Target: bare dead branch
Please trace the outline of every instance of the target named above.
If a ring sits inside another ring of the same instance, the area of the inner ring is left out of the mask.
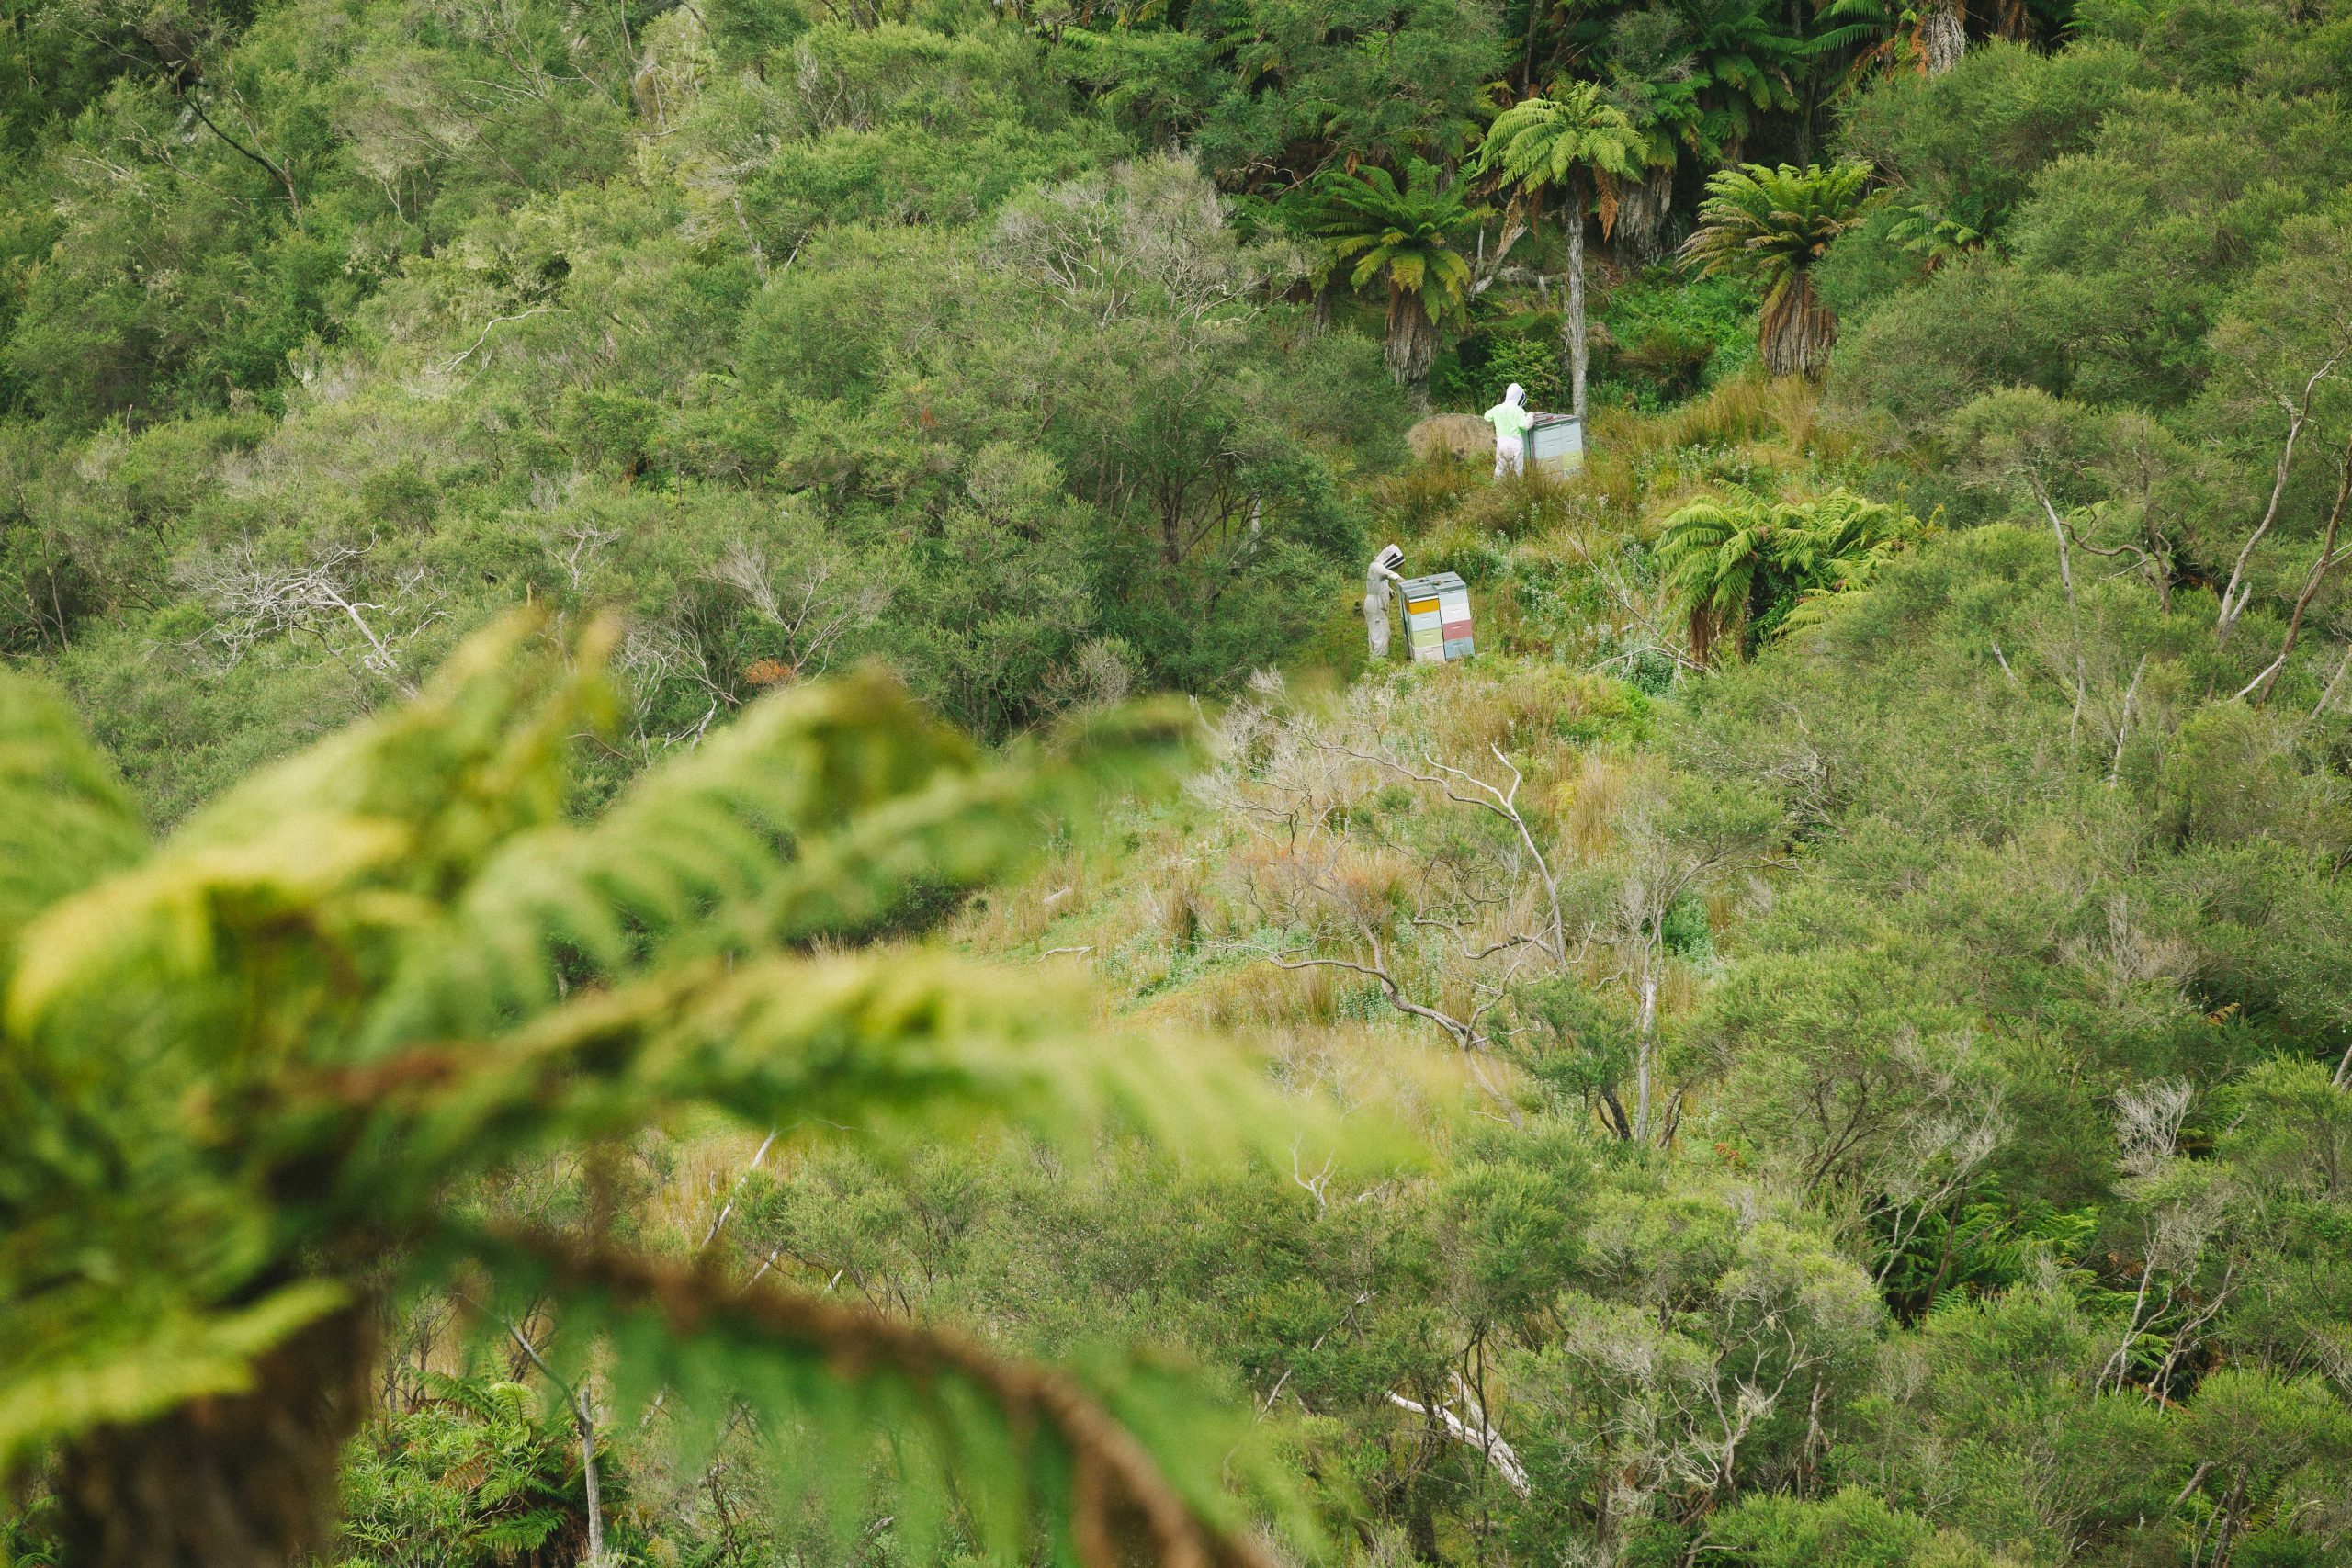
[[[2352,499],[2352,440],[2348,440],[2339,468],[2339,482],[2324,533],[2320,551],[2293,605],[2279,651],[2257,682],[2260,688],[2254,700],[2258,705],[2267,700],[2292,654],[2306,612],[2327,575],[2343,558],[2335,549],[2348,499]]]
[[[2253,586],[2246,579],[2247,569],[2256,550],[2276,522],[2290,472],[2295,449],[2310,420],[2312,400],[2322,383],[2332,378],[2336,366],[2352,344],[2340,344],[2309,377],[2298,400],[2279,399],[2288,414],[2287,431],[2274,470],[2274,480],[2266,508],[2256,527],[2240,550],[2221,597],[2215,634],[2217,647],[2224,647],[2253,596]]]
[[[1512,1448],[1491,1424],[1482,1404],[1457,1372],[1453,1377],[1453,1397],[1461,1403],[1467,1415],[1457,1415],[1449,1404],[1423,1404],[1391,1390],[1386,1398],[1393,1404],[1435,1422],[1450,1438],[1473,1449],[1486,1458],[1513,1492],[1523,1500],[1532,1495],[1527,1472]]]

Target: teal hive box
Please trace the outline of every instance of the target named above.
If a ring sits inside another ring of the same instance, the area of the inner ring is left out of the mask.
[[[1534,422],[1521,436],[1527,466],[1561,478],[1579,472],[1584,465],[1585,445],[1581,421],[1572,414],[1542,413],[1534,416]]]

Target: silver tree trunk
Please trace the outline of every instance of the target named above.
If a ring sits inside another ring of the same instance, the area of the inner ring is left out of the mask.
[[[1585,307],[1584,243],[1586,186],[1580,175],[1571,182],[1567,218],[1569,253],[1566,285],[1567,303],[1563,330],[1571,395],[1570,411],[1582,422],[1586,413],[1589,348]]]

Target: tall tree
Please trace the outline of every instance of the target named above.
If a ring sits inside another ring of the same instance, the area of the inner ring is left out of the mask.
[[[1589,352],[1585,314],[1584,227],[1593,198],[1592,175],[1598,170],[1625,179],[1637,178],[1646,145],[1625,113],[1604,101],[1597,85],[1587,81],[1556,83],[1549,94],[1524,101],[1505,111],[1491,127],[1480,153],[1481,163],[1526,191],[1532,207],[1542,192],[1555,186],[1565,189],[1565,220],[1569,253],[1566,314],[1563,329],[1566,367],[1570,385],[1572,412],[1581,419],[1586,413]]]
[[[644,1256],[593,1219],[580,1235],[482,1216],[451,1184],[535,1149],[626,1137],[648,1118],[696,1106],[875,1137],[987,1118],[1064,1136],[1102,1115],[1175,1132],[1188,1099],[1207,1125],[1238,1106],[1161,1055],[1089,1039],[1084,1007],[1041,1006],[1034,976],[993,978],[933,951],[854,952],[927,906],[914,889],[967,887],[1000,872],[1082,776],[1136,755],[1148,728],[1109,722],[1065,762],[989,759],[876,674],[775,694],[587,824],[564,818],[572,737],[613,706],[598,671],[605,629],[565,643],[517,623],[463,649],[419,699],[261,775],[150,849],[130,802],[52,698],[15,676],[0,678],[0,1467],[51,1456],[69,1562],[273,1568],[323,1547],[340,1446],[365,1406],[379,1303],[389,1288],[551,1303],[564,1333],[541,1363],[578,1379],[600,1364],[615,1407],[724,1410],[743,1398],[776,1423],[886,1424],[901,1459],[926,1467],[910,1495],[940,1495],[940,1467],[976,1468],[973,1519],[998,1548],[1108,1567],[1142,1559],[1236,1568],[1257,1559],[1227,1529],[1216,1478],[1227,1442],[1152,1434],[1166,1397],[1111,1388],[1126,1425],[1085,1383],[917,1324]],[[875,1450],[835,1440],[828,1463],[861,1472]]]
[[[1838,335],[1838,317],[1815,293],[1811,271],[1836,238],[1862,220],[1870,170],[1860,164],[1770,167],[1751,164],[1713,175],[1700,212],[1701,225],[1681,254],[1707,273],[1749,277],[1767,290],[1759,320],[1759,349],[1770,374],[1819,377]]]
[[[1438,324],[1461,311],[1472,273],[1458,243],[1490,209],[1470,204],[1458,186],[1442,186],[1440,170],[1421,160],[1412,160],[1403,187],[1387,170],[1370,165],[1351,175],[1333,173],[1318,182],[1316,231],[1342,261],[1353,261],[1350,283],[1359,290],[1380,282],[1389,297],[1385,355],[1391,376],[1410,391],[1416,405],[1425,405]]]

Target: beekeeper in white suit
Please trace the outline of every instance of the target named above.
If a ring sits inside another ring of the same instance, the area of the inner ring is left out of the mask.
[[[1385,546],[1368,564],[1363,608],[1371,657],[1374,660],[1385,660],[1390,647],[1390,626],[1389,611],[1391,584],[1402,581],[1396,570],[1403,558],[1401,548],[1394,543]]]
[[[1526,433],[1534,422],[1534,414],[1524,406],[1525,388],[1515,381],[1509,386],[1501,402],[1487,410],[1483,417],[1496,429],[1497,454],[1494,476],[1497,480],[1522,472]]]

